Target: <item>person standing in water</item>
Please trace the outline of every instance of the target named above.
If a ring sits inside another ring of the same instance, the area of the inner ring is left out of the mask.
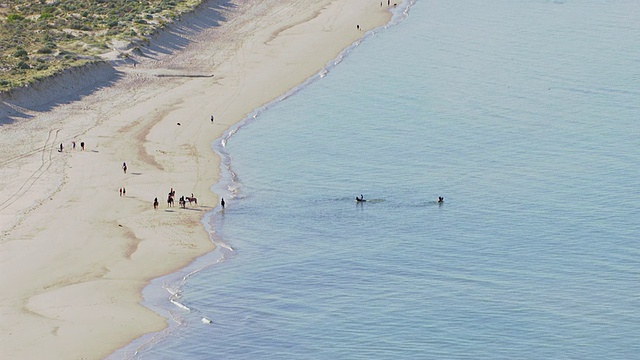
[[[223,210],[225,207],[225,201],[223,197],[221,200],[221,206]]]

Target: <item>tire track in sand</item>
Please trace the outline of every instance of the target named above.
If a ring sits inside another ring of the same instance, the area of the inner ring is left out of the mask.
[[[38,150],[41,150],[41,163],[38,169],[37,169],[30,175],[27,178],[22,184],[19,189],[8,198],[0,202],[0,211],[5,209],[14,203],[23,195],[28,192],[37,180],[51,167],[53,160],[53,155],[56,148],[55,146],[59,133],[61,129],[53,129],[50,130],[43,146]],[[18,158],[26,157],[24,154]],[[17,158],[11,159],[16,160]]]

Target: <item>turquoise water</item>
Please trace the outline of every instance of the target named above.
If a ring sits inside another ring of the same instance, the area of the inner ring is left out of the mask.
[[[214,189],[228,201],[224,212],[215,212],[204,220],[219,248],[184,271],[159,280],[146,290],[151,307],[171,318],[169,331],[139,340],[118,357],[144,359],[640,359],[640,3],[633,1],[532,1],[493,0],[417,1],[411,7],[407,18],[366,38],[337,64],[284,100],[274,103],[229,133],[224,146],[215,143],[230,171]],[[353,198],[362,194],[369,201],[357,204]],[[175,293],[170,304],[163,287]]]

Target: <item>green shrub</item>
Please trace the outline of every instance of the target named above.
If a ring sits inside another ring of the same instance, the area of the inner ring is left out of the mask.
[[[21,48],[18,48],[13,54],[14,57],[19,58],[24,58],[28,56],[28,55],[27,51]],[[24,60],[26,60],[25,58]]]
[[[25,19],[22,15],[18,14],[10,14],[7,16],[7,20],[8,22],[21,21]]]
[[[29,69],[31,68],[29,64],[23,61],[21,61],[17,63],[16,66],[17,69]]]

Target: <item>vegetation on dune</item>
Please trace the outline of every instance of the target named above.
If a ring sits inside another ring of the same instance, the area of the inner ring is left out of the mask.
[[[97,60],[97,55],[107,52],[112,41],[119,40],[130,42],[144,41],[152,34],[184,13],[191,10],[203,0],[0,0],[0,91],[11,89],[57,73],[64,69]]]

